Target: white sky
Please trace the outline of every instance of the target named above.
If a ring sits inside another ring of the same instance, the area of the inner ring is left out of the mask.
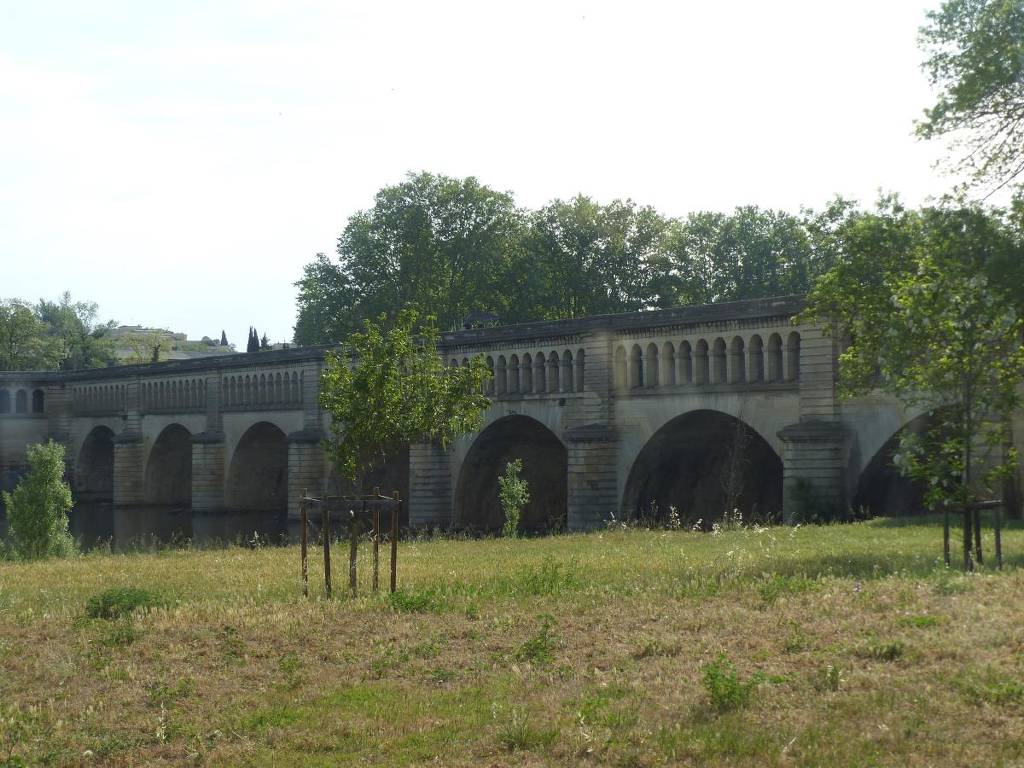
[[[194,338],[226,331],[241,346],[250,323],[276,341],[290,340],[295,316],[295,279],[317,251],[331,252],[350,213],[371,206],[374,192],[412,170],[475,176],[532,207],[582,192],[603,201],[626,196],[671,215],[750,204],[787,209],[822,205],[837,192],[870,203],[880,188],[899,192],[913,205],[948,189],[950,181],[931,168],[941,149],[912,138],[912,121],[930,101],[915,38],[929,4],[915,0],[695,2],[523,2],[186,2],[0,0],[0,298],[54,298],[63,290],[99,303],[102,319],[182,330]]]

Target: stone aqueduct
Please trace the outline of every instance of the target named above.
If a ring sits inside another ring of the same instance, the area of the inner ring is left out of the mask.
[[[407,455],[393,457],[377,481],[383,487],[400,487],[409,500],[408,523],[414,527],[494,528],[500,525],[496,477],[510,458],[522,457],[533,498],[523,517],[526,526],[542,530],[560,517],[571,531],[593,528],[609,518],[672,505],[690,518],[720,511],[726,502],[750,511],[793,513],[808,495],[842,505],[852,504],[865,487],[887,482],[884,455],[895,434],[917,415],[882,397],[840,403],[835,392],[837,357],[834,339],[819,328],[793,325],[800,298],[770,299],[460,331],[443,335],[442,352],[451,366],[482,354],[493,368],[492,401],[480,430],[444,450],[432,444],[413,445]],[[277,510],[296,516],[299,493],[333,482],[321,443],[329,423],[317,403],[325,348],[296,349],[65,373],[0,373],[0,473],[8,487],[24,468],[25,445],[51,437],[66,444],[70,477],[77,498],[133,507],[152,505],[190,506],[198,512]]]

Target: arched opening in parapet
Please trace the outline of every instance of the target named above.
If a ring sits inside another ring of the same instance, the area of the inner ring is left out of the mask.
[[[228,510],[239,511],[284,512],[287,506],[288,446],[285,434],[277,427],[267,422],[259,422],[248,429],[243,435],[234,451],[229,468],[225,502]]]
[[[462,465],[456,490],[455,523],[458,528],[492,532],[500,531],[504,522],[504,514],[498,496],[498,477],[503,474],[508,463],[518,458],[523,464],[521,476],[528,484],[530,500],[522,512],[520,530],[526,533],[546,533],[565,529],[567,502],[567,449],[553,432],[536,420],[522,415],[515,415],[500,419],[489,426],[476,438]]]
[[[628,478],[623,502],[624,514],[633,519],[667,520],[671,508],[675,509],[684,525],[693,526],[699,521],[706,530],[727,511],[738,509],[746,520],[774,521],[780,519],[782,504],[782,462],[770,445],[755,431],[739,419],[717,411],[699,410],[675,418],[655,433],[639,453]]]
[[[190,509],[192,497],[192,448],[190,432],[181,425],[172,424],[162,431],[153,445],[147,463],[144,478],[144,502],[148,504]]]
[[[74,476],[74,490],[77,500],[91,502],[111,502],[113,498],[114,472],[114,432],[105,426],[97,426],[89,433],[83,443],[77,458]]]
[[[922,435],[929,426],[931,421],[929,415],[922,415],[912,420],[894,434],[874,455],[861,473],[851,507],[857,515],[865,514],[871,516],[896,516],[922,513],[926,511],[923,498],[925,489],[921,484],[903,476],[892,461],[899,450],[901,438],[908,433]]]
[[[45,409],[44,393],[41,389],[35,389],[32,394],[32,414],[43,414]]]

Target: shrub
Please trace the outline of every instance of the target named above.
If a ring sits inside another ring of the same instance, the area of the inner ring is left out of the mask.
[[[516,654],[516,660],[523,662],[530,662],[534,664],[543,665],[549,663],[553,660],[553,653],[557,642],[552,631],[555,621],[553,617],[547,614],[543,614],[538,617],[540,621],[540,627],[537,633],[522,644]]]
[[[110,620],[131,616],[137,610],[148,610],[163,604],[163,600],[153,593],[147,590],[128,587],[118,587],[108,589],[89,598],[86,603],[85,609],[86,617]]]
[[[53,556],[68,556],[76,549],[68,528],[68,513],[72,507],[71,487],[63,480],[65,451],[64,446],[51,440],[45,443],[29,445],[26,450],[29,470],[12,493],[3,492],[3,500],[7,511],[9,534],[14,553],[22,559],[38,559]]]
[[[518,536],[519,527],[522,509],[530,500],[527,482],[519,476],[522,469],[522,459],[516,459],[506,464],[504,475],[499,477],[499,498],[505,514],[505,519],[503,527],[503,536],[510,538]]]
[[[754,688],[761,682],[760,676],[756,675],[746,680],[741,680],[733,664],[724,654],[720,654],[714,662],[710,662],[702,667],[702,681],[708,693],[712,707],[718,714],[738,709],[746,705]]]

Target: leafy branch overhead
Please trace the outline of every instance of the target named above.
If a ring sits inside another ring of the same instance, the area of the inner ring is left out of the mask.
[[[383,316],[376,322],[366,321],[363,331],[351,335],[343,351],[328,354],[322,380],[320,403],[331,417],[330,436],[326,444],[329,456],[340,475],[356,483],[391,451],[414,442],[433,441],[446,445],[460,435],[478,429],[489,402],[483,391],[490,373],[483,359],[479,356],[462,366],[446,366],[437,351],[439,335],[431,317],[421,322],[417,311],[403,310],[390,325]]]

